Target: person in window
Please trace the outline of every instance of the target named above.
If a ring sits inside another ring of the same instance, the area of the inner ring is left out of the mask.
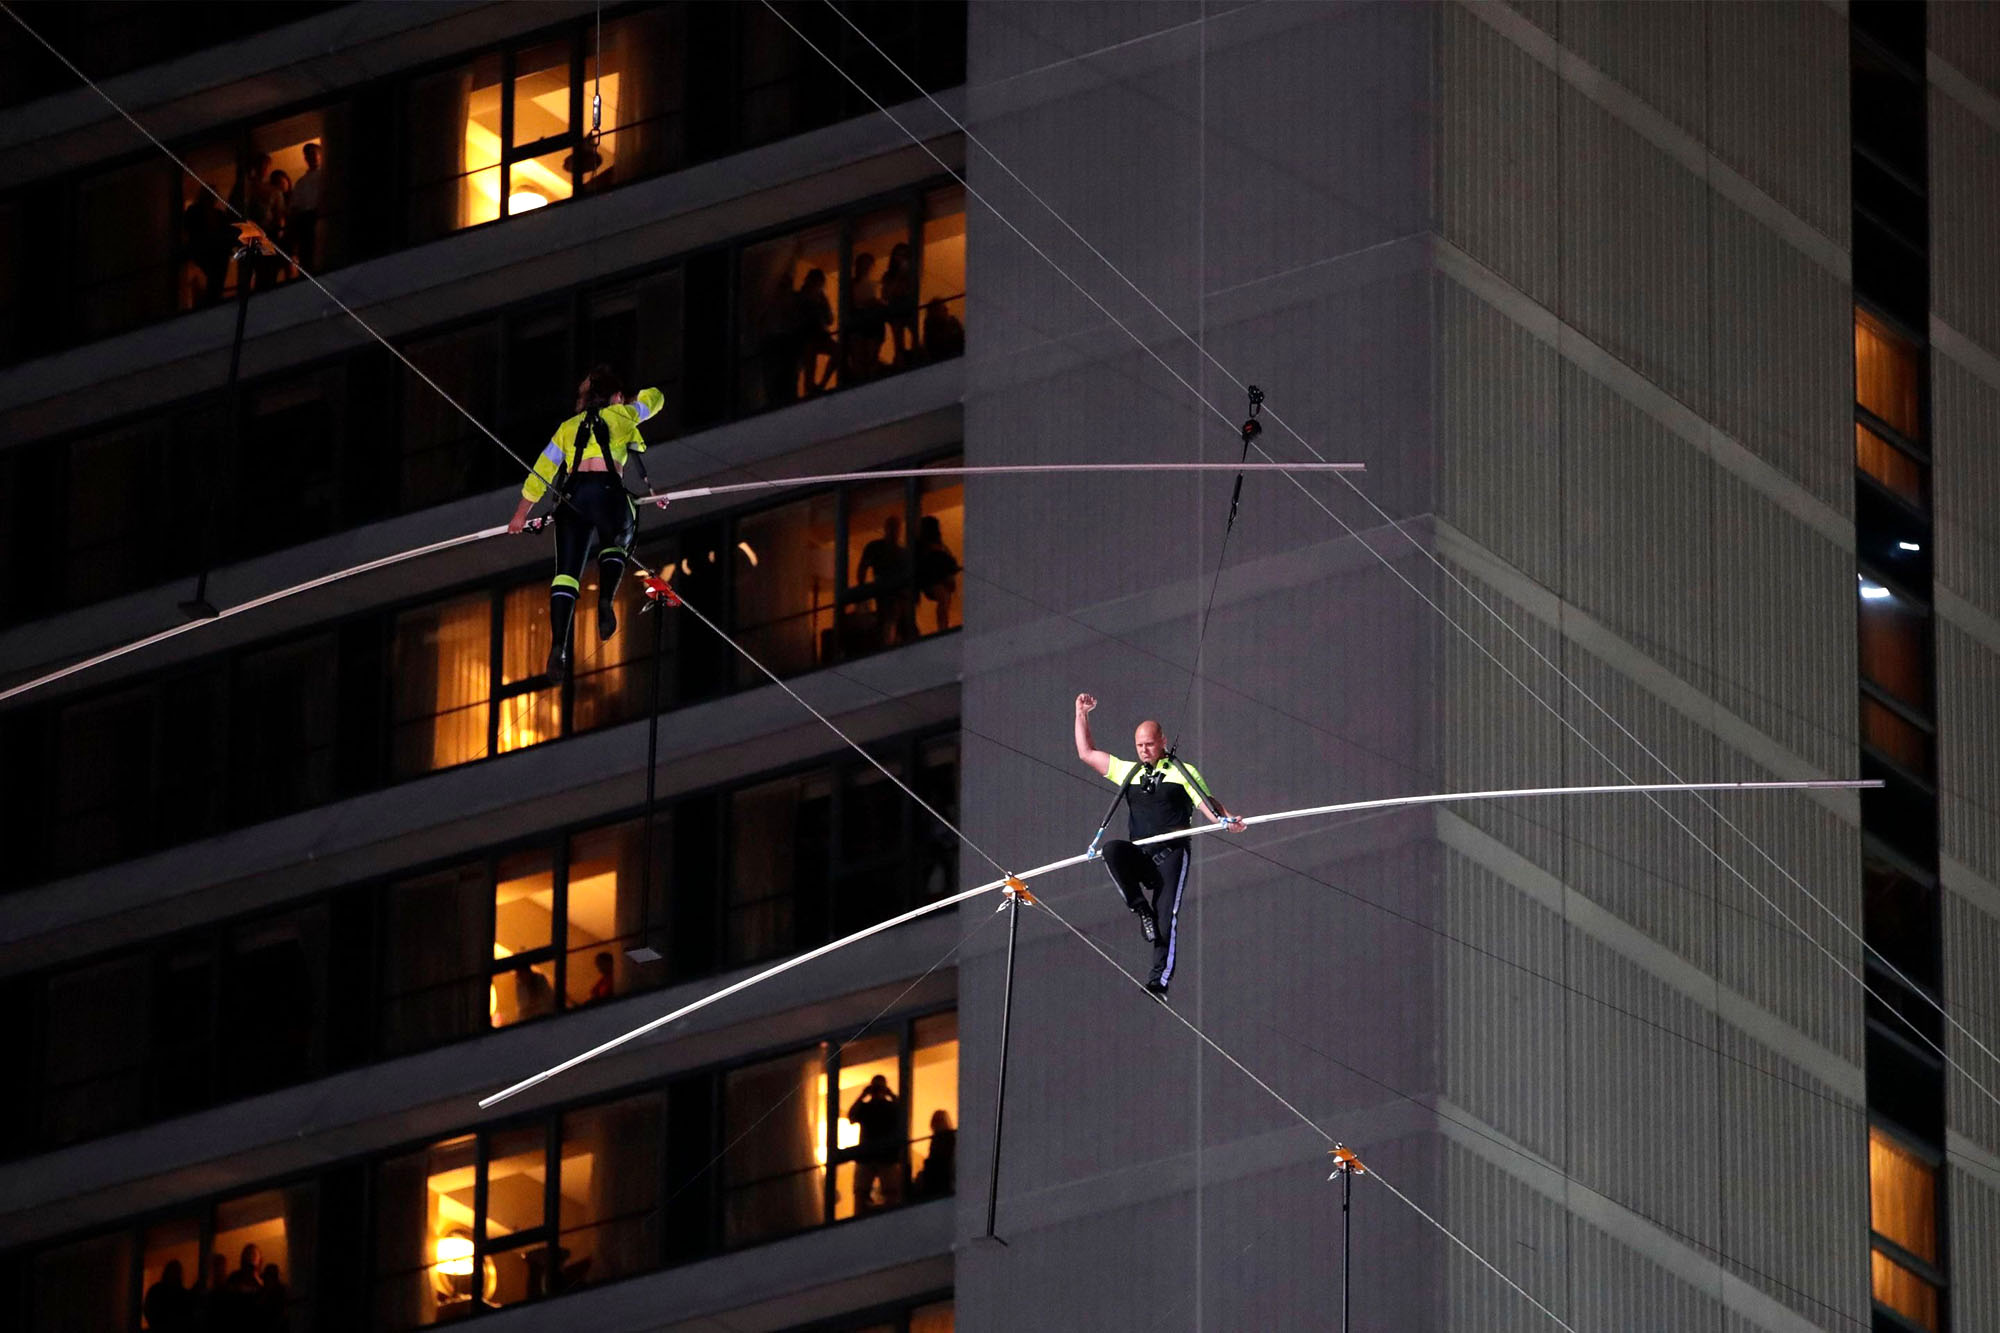
[[[887,313],[880,284],[874,277],[876,259],[871,253],[863,252],[855,254],[849,295],[850,319],[844,337],[846,348],[847,383],[861,383],[872,377],[880,367],[880,349],[887,323]]]
[[[874,638],[876,647],[887,646],[892,640],[892,632],[914,638],[913,610],[907,590],[903,587],[906,571],[906,552],[900,541],[901,519],[891,514],[883,519],[882,535],[864,546],[856,569],[864,587],[873,587]]]
[[[594,963],[598,975],[588,995],[588,1003],[597,1003],[610,1000],[615,997],[614,961],[613,956],[609,951],[596,953]]]
[[[877,1074],[849,1109],[845,1118],[859,1129],[859,1140],[853,1154],[854,1166],[853,1184],[857,1217],[899,1202],[903,1140],[901,1103],[883,1075]],[[874,1202],[874,1190],[879,1181],[882,1191],[882,1203]]]
[[[284,1281],[280,1265],[274,1263],[263,1266],[260,1289],[256,1292],[254,1326],[256,1333],[282,1333],[285,1329],[289,1291]]]
[[[180,1260],[172,1259],[165,1264],[160,1278],[146,1291],[142,1308],[147,1327],[153,1333],[185,1333],[195,1325],[196,1295],[185,1283],[184,1268]]]
[[[918,347],[916,275],[911,248],[907,243],[898,243],[892,248],[881,282],[881,294],[888,331],[891,338],[891,356],[893,365],[900,369],[914,356]]]
[[[184,211],[183,218],[184,244],[192,279],[188,303],[190,308],[215,304],[223,294],[228,266],[236,245],[237,231],[222,212],[214,197],[205,189],[200,189]]]
[[[964,329],[962,323],[952,314],[944,298],[934,298],[924,307],[924,350],[926,358],[931,361],[945,360],[962,354],[964,347]]]
[[[936,632],[942,632],[950,627],[951,602],[957,587],[956,576],[962,568],[944,541],[940,520],[935,516],[925,516],[921,519],[915,549],[915,583],[919,596],[936,604]]]
[[[921,1200],[947,1196],[953,1192],[955,1172],[956,1131],[947,1112],[941,1109],[934,1111],[930,1120],[930,1147],[924,1163],[913,1181],[913,1195]]]
[[[262,1256],[260,1247],[253,1242],[242,1247],[239,1266],[227,1279],[213,1298],[211,1306],[210,1327],[213,1333],[255,1333],[262,1285]]]
[[[621,478],[628,461],[636,461],[644,480],[645,423],[659,420],[665,397],[658,388],[643,389],[629,402],[616,372],[602,363],[591,370],[577,388],[576,414],[559,425],[525,481],[508,531],[523,532],[532,509],[546,496],[552,496],[557,564],[550,595],[552,641],[545,670],[549,680],[560,683],[570,666],[572,621],[582,573],[593,541],[597,542],[599,635],[607,641],[616,633],[615,596],[636,531],[636,507]]]
[[[553,985],[537,968],[525,967],[516,972],[516,995],[518,1020],[525,1020],[553,1013],[556,1007]]]
[[[794,325],[797,331],[798,374],[805,395],[822,392],[831,387],[837,366],[838,346],[832,330],[835,322],[834,311],[827,292],[827,276],[824,270],[814,267],[808,271],[793,295]]]
[[[1074,738],[1078,758],[1121,788],[1128,812],[1129,841],[1110,841],[1103,846],[1103,861],[1128,908],[1139,917],[1144,938],[1153,945],[1154,958],[1146,989],[1164,1001],[1177,963],[1178,909],[1184,890],[1190,855],[1189,841],[1184,838],[1138,847],[1139,839],[1187,828],[1197,808],[1210,821],[1224,821],[1232,831],[1243,831],[1243,822],[1229,815],[1208,790],[1198,770],[1168,755],[1162,728],[1156,720],[1142,721],[1134,732],[1137,762],[1120,759],[1094,746],[1087,714],[1098,704],[1094,697],[1084,692],[1075,699]]]
[[[288,248],[299,268],[309,273],[317,268],[316,228],[324,196],[324,176],[322,170],[322,148],[318,142],[305,144],[303,151],[307,167],[291,190],[287,230]]]

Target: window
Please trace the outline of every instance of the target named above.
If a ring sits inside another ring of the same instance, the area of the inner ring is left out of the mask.
[[[375,1325],[388,1330],[431,1325],[467,1315],[497,1287],[497,1276],[476,1260],[477,1199],[480,1167],[477,1136],[464,1135],[380,1164],[375,1171]]]
[[[44,993],[45,1025],[42,1043],[42,1142],[54,1146],[110,1133],[140,1120],[147,1103],[146,1070],[149,1037],[150,981],[146,958],[128,957],[88,965],[50,977]]]
[[[603,72],[599,79],[596,33],[585,37],[581,87],[582,129],[589,130],[592,96],[601,97],[601,135],[597,143],[579,149],[578,190],[595,191],[678,168],[686,161],[685,93],[686,7],[675,3],[607,23],[602,32]]]
[[[1920,405],[1921,358],[1918,349],[1885,322],[1857,307],[1855,314],[1856,403],[1911,441],[1924,439]]]
[[[226,138],[192,146],[182,155],[198,180],[177,172],[177,308],[189,311],[241,296],[246,278],[257,291],[297,279],[302,269],[316,274],[346,260],[345,179],[348,167],[347,107],[339,103],[238,130]],[[239,244],[248,238],[266,243],[260,258],[238,257]],[[291,259],[277,259],[279,249]]]
[[[287,499],[284,505],[265,506],[245,504],[231,506],[218,534],[227,556],[241,557],[284,548],[309,536],[337,530],[342,520],[343,456],[346,381],[345,366],[339,365],[244,387],[239,466],[245,479],[237,484],[239,495],[258,494],[261,484],[282,475]],[[203,475],[191,467],[189,477]]]
[[[1928,614],[1907,598],[1864,574],[1859,579],[1860,668],[1864,678],[1913,708],[1927,713],[1931,702],[1930,624]]]
[[[561,1216],[555,1248],[540,1269],[545,1276],[532,1285],[549,1294],[647,1271],[657,1265],[661,1244],[659,1208],[664,1134],[664,1104],[659,1094],[650,1094],[563,1115],[558,1183]]]
[[[377,1171],[377,1314],[381,1327],[395,1329],[452,1321],[474,1312],[542,1298],[657,1267],[660,1261],[658,1208],[664,1104],[661,1094],[648,1093],[511,1128],[457,1137],[385,1163]]]
[[[616,20],[603,28],[603,70],[597,68],[598,34],[579,26],[560,36],[482,55],[466,65],[418,80],[411,89],[409,123],[415,128],[409,159],[409,234],[412,242],[545,207],[588,189],[600,189],[679,166],[685,159],[683,104],[685,10],[678,4]],[[592,98],[601,98],[601,135],[591,143]]]
[[[52,846],[59,850],[53,867],[57,874],[84,864],[88,855],[94,864],[144,846],[147,832],[142,813],[151,807],[154,734],[157,694],[145,687],[65,707],[58,714],[58,742],[54,774]]]
[[[396,777],[407,777],[481,758],[487,754],[492,645],[492,600],[490,594],[478,593],[435,606],[416,609],[397,616],[393,635],[392,674],[392,771]]]
[[[1862,424],[1856,422],[1856,466],[1891,492],[1914,506],[1928,507],[1928,471],[1927,467]]]
[[[80,183],[75,192],[74,256],[77,332],[88,341],[168,314],[172,308],[173,229],[167,224],[177,172],[171,164],[149,157],[136,164],[111,171]]]
[[[926,199],[922,237],[921,326],[918,332],[921,345],[921,361],[942,361],[963,352],[966,279],[966,229],[964,188],[956,186],[932,192]]]
[[[954,611],[960,569],[956,555],[963,533],[963,485],[956,477],[934,481],[866,483],[738,519],[732,562],[735,575],[735,626],[746,649],[780,675],[791,675],[896,646],[961,624]],[[751,687],[764,679],[748,662],[738,661],[738,684]]]
[[[724,1244],[734,1247],[816,1226],[825,1220],[823,1195],[827,1149],[826,1140],[825,1047],[817,1047],[728,1073],[724,1078],[723,1114],[726,1149],[722,1163],[727,1183],[724,1211]]]
[[[1863,742],[1918,777],[1928,781],[1932,774],[1932,739],[1931,732],[1888,703],[1865,692],[1861,699],[1861,730]]]
[[[959,1119],[958,1094],[958,1022],[956,1011],[918,1020],[914,1026],[909,1120],[911,1185],[910,1196],[913,1200],[939,1199],[955,1192],[956,1137]]]
[[[1936,1170],[1932,1164],[1878,1127],[1869,1132],[1871,1225],[1875,1232],[1917,1258],[1933,1264],[1937,1259],[1938,1205]]]
[[[743,248],[739,263],[739,409],[746,413],[767,410],[963,352],[964,190],[954,187]]]
[[[316,1188],[305,1184],[222,1200],[199,1210],[153,1222],[136,1233],[126,1232],[57,1252],[58,1290],[67,1289],[68,1303],[54,1307],[61,1316],[36,1322],[36,1328],[110,1330],[134,1327],[128,1303],[138,1294],[137,1327],[153,1333],[183,1333],[196,1327],[273,1330],[310,1325],[318,1219]]]
[[[941,1015],[903,1025],[900,1031],[864,1036],[836,1049],[825,1043],[725,1074],[723,1083],[724,1244],[733,1248],[830,1222],[863,1217],[909,1200],[914,1179],[921,1198],[942,1197],[951,1192],[956,1132],[957,1035],[955,1015]],[[918,1145],[912,1145],[912,1114],[924,1117]],[[914,1177],[909,1171],[913,1155],[921,1162]]]
[[[386,892],[386,956],[382,1010],[382,1045],[387,1056],[412,1051],[484,1031],[495,1000],[488,978],[488,914],[489,876],[486,864],[480,861],[390,885]]]
[[[557,1012],[557,961],[554,935],[555,877],[551,858],[545,853],[530,852],[502,860],[493,890],[493,974],[489,1011],[495,1028]]]
[[[129,1234],[121,1233],[71,1244],[36,1256],[32,1273],[32,1326],[38,1329],[125,1329],[132,1324],[131,1295],[132,1242]]]
[[[157,473],[166,455],[167,432],[159,423],[145,423],[77,441],[67,447],[67,552],[56,574],[62,579],[65,598],[72,603],[96,600],[132,588],[135,572],[145,569],[154,549],[152,515],[159,501]]]
[[[467,495],[494,480],[497,452],[455,403],[481,422],[492,419],[496,399],[494,325],[483,324],[410,342],[404,350],[412,362],[438,386],[436,390],[416,375],[402,374],[400,509],[406,512]]]
[[[334,796],[334,764],[337,727],[338,657],[333,635],[323,634],[306,640],[246,654],[236,662],[234,705],[237,716],[255,723],[231,728],[233,811],[236,822],[249,823],[324,802]]]
[[[1872,854],[1864,860],[1864,936],[1870,947],[1916,984],[1936,990],[1939,981],[1937,888]]]

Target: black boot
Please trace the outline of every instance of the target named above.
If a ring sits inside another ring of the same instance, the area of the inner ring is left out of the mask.
[[[551,591],[550,614],[552,641],[545,672],[551,681],[560,682],[567,674],[570,656],[570,638],[576,598],[573,592],[559,588]]]
[[[617,555],[600,556],[599,565],[598,619],[600,639],[607,641],[613,637],[617,628],[615,596],[626,565],[623,558]]]

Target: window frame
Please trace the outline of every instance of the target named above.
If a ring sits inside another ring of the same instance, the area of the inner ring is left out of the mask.
[[[1927,1260],[1875,1229],[1871,1196],[1868,1236],[1870,1253],[1879,1253],[1929,1286],[1936,1293],[1941,1317],[1939,1327],[1948,1327],[1950,1288],[1947,1274],[1949,1233],[1948,1176],[1945,1155],[1890,1119],[1871,1110],[1865,1120],[1864,1135],[1881,1134],[1897,1149],[1921,1160],[1931,1173],[1933,1203],[1931,1223],[1940,1249],[1935,1262]],[[1886,1314],[1914,1330],[1924,1328],[1876,1298],[1871,1275],[1871,1305],[1877,1314]]]

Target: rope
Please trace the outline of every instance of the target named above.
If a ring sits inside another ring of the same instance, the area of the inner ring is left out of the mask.
[[[829,6],[960,132],[1061,225],[1210,365],[1234,382],[1241,380],[1152,298],[1001,159],[977,135],[932,96],[927,90],[844,14],[827,0]],[[1562,682],[1670,776],[1679,778],[1678,772],[1641,739],[1616,719],[1604,706],[1475,591],[1399,522],[1350,480],[1342,476],[1343,483],[1368,506],[1370,510],[1411,545],[1422,556]],[[998,210],[922,140],[869,91],[840,68],[837,63],[793,25],[785,21],[800,38],[871,102],[883,115],[935,161],[1056,272],[1167,371],[1179,383],[1220,416],[1220,412],[1159,353],[1113,315],[1072,276]],[[1907,988],[1940,1014],[1943,1020],[1995,1063],[2000,1065],[2000,1055],[1956,1019],[1944,1004],[1931,996],[1874,947],[1837,912],[1710,802],[1702,801],[1704,807],[1848,936]],[[1631,780],[1632,775],[1592,740],[1558,708],[1525,683],[1459,621],[1426,594],[1385,555],[1337,515],[1294,476],[1293,484],[1377,560],[1523,689],[1593,753],[1604,760],[1621,777]],[[1940,1056],[1946,1064],[1971,1080],[1972,1076],[1942,1045],[1932,1039],[1897,1006],[1889,1002],[1859,974],[1782,908],[1713,846],[1656,801],[1663,814],[1792,927],[1869,996],[1886,1006],[1922,1043]],[[1320,462],[1325,456],[1273,409],[1270,418]],[[1256,451],[1268,461],[1275,461],[1261,445]],[[2000,1099],[1988,1092],[1988,1098],[2000,1106]],[[776,14],[770,0],[762,0]]]

